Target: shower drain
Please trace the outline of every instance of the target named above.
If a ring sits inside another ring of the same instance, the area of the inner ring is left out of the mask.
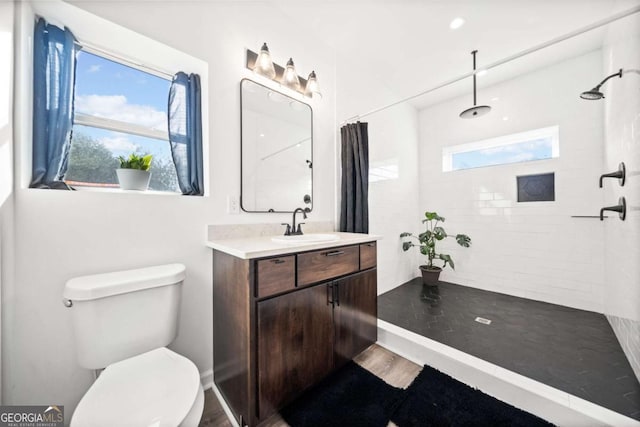
[[[476,317],[475,320],[476,322],[481,323],[486,325],[490,325],[492,321],[488,319],[480,317]]]

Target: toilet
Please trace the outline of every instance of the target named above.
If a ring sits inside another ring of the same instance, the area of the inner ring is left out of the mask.
[[[182,285],[185,275],[185,266],[181,264],[170,264],[132,270],[78,277],[67,281],[63,293],[64,303],[71,311],[78,364],[85,368],[102,371],[79,403],[71,419],[71,427],[95,426],[186,427],[198,426],[204,407],[204,394],[197,367],[188,359],[166,348],[176,337]]]

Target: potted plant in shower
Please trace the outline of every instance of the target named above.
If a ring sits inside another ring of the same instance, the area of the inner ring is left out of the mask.
[[[118,155],[118,159],[120,162],[120,168],[116,170],[120,188],[124,190],[139,190],[143,191],[147,190],[150,181],[151,173],[149,170],[151,166],[152,156],[151,154],[143,155],[133,153],[127,158]]]
[[[437,286],[441,271],[448,265],[455,269],[454,263],[450,255],[440,253],[436,253],[436,243],[443,240],[448,237],[454,238],[459,245],[465,247],[469,247],[471,243],[470,237],[464,234],[448,235],[444,228],[439,224],[444,222],[445,218],[440,216],[435,212],[426,211],[425,218],[422,222],[425,224],[426,230],[417,236],[408,232],[404,232],[400,234],[400,238],[406,238],[408,237],[414,240],[406,240],[402,242],[403,251],[408,251],[410,248],[415,246],[420,248],[420,252],[427,257],[427,263],[420,266],[424,285],[431,286]],[[442,267],[434,265],[435,258],[444,261]]]

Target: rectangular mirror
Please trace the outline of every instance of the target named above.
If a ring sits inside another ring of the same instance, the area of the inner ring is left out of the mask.
[[[247,79],[242,79],[241,85],[241,208],[247,212],[291,212],[299,207],[312,209],[312,170],[313,164],[312,151],[312,110],[309,105],[262,85]]]

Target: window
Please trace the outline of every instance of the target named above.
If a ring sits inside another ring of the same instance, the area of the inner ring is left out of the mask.
[[[133,153],[153,155],[151,181],[149,186],[150,190],[179,192],[175,167],[173,163],[168,135],[167,116],[168,95],[171,82],[169,76],[155,75],[85,48],[77,56],[72,142],[65,181],[72,186],[118,187],[115,170],[119,164],[117,157]]]
[[[548,127],[494,138],[476,142],[446,147],[443,148],[443,172],[466,169],[515,163],[555,158],[559,157],[559,126]]]

